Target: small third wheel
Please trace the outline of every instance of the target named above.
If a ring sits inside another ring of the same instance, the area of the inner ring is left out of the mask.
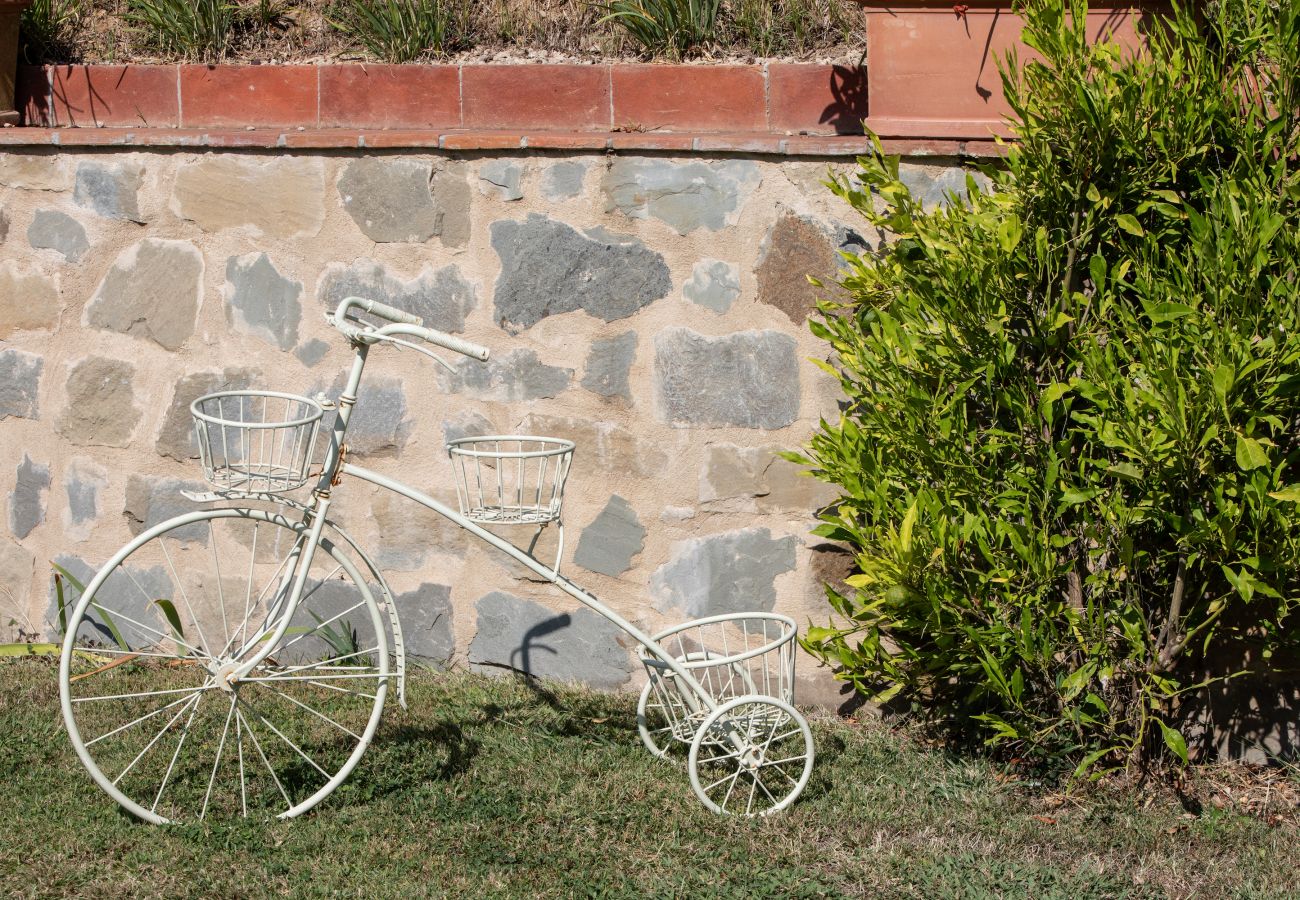
[[[765,816],[784,809],[794,802],[807,784],[814,761],[813,739],[807,721],[791,704],[773,697],[749,694],[722,704],[705,719],[693,738],[688,757],[688,770],[693,790],[706,807],[717,813],[747,816]]]

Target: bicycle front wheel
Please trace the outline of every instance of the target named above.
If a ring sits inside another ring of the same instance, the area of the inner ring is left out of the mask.
[[[77,754],[97,784],[133,815],[154,823],[241,817],[294,817],[312,808],[347,778],[374,736],[388,689],[389,654],[380,606],[346,550],[323,538],[314,553],[303,592],[286,631],[273,651],[243,678],[231,678],[242,662],[263,650],[285,610],[308,537],[307,526],[266,510],[212,509],[186,514],[150,529],[119,551],[90,581],[69,618],[60,667],[61,702],[67,731]]]

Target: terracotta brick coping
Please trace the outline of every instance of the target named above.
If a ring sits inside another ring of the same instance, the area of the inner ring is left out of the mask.
[[[997,155],[991,133],[1005,131],[994,121],[873,120],[868,113],[865,70],[846,66],[771,63],[751,66],[607,65],[160,65],[114,65],[19,67],[16,100],[24,127],[0,132],[2,144],[300,147],[436,147],[444,149],[528,148],[752,153],[839,156],[863,152],[862,120],[884,137],[905,139],[919,153]]]

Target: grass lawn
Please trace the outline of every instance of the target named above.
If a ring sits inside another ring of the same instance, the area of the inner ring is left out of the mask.
[[[1195,817],[1171,796],[1092,789],[1068,797],[1023,785],[985,761],[951,757],[882,726],[814,719],[819,762],[802,800],[782,816],[760,821],[721,819],[706,812],[691,793],[684,768],[654,759],[639,745],[634,724],[634,698],[470,676],[417,674],[411,681],[409,713],[391,702],[375,743],[347,784],[306,817],[293,821],[158,827],[134,822],[95,787],[74,757],[59,717],[55,666],[49,660],[23,659],[0,664],[0,778],[8,804],[0,823],[0,888],[5,896],[311,896],[1000,897],[1295,896],[1300,835],[1294,808],[1279,818],[1245,816],[1209,805]]]

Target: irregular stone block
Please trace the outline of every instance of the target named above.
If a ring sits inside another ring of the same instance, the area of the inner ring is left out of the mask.
[[[292,349],[297,342],[301,311],[302,284],[281,275],[265,253],[254,253],[239,257],[229,257],[226,270],[226,288],[224,294],[227,323],[240,332],[256,336],[283,350]]]
[[[3,243],[7,239],[11,224],[11,221],[8,212],[0,208],[0,243]]]
[[[108,470],[86,457],[75,457],[70,462],[64,474],[64,485],[67,501],[63,517],[64,530],[72,539],[80,541],[88,539],[93,526],[98,520],[101,512],[100,497],[108,485]]]
[[[642,440],[632,431],[612,423],[565,417],[542,415],[533,413],[528,415],[521,424],[522,433],[555,437],[573,441],[576,445],[574,460],[575,473],[569,477],[591,471],[591,466],[605,474],[615,473],[621,476],[630,474],[659,477],[668,461],[668,455],[654,442]]]
[[[411,424],[407,417],[407,406],[405,393],[400,378],[372,374],[363,380],[359,393],[358,402],[349,423],[346,442],[350,450],[359,453],[395,451],[405,444]],[[340,373],[326,391],[327,396],[336,400],[346,385],[346,373]],[[312,397],[325,387],[319,384],[307,393]],[[331,425],[334,419],[327,413],[322,430]]]
[[[591,342],[591,350],[587,355],[587,371],[582,377],[582,386],[593,393],[605,397],[620,397],[632,403],[632,388],[628,375],[632,370],[632,360],[636,358],[637,337],[635,330],[610,338],[599,338]]]
[[[324,358],[330,346],[327,342],[314,338],[294,350],[295,355],[305,366],[314,367]]]
[[[146,238],[121,253],[91,298],[86,311],[86,320],[93,326],[149,339],[169,350],[177,350],[193,333],[202,291],[204,264],[201,252],[189,242]]]
[[[437,221],[435,232],[445,246],[453,248],[464,247],[469,241],[471,225],[471,195],[465,163],[453,162],[436,172],[433,179],[433,190]]]
[[[479,190],[483,195],[507,202],[520,200],[524,196],[521,184],[524,167],[504,159],[486,161],[479,169]]]
[[[73,185],[66,160],[59,155],[66,151],[52,147],[49,153],[34,154],[6,153],[0,155],[0,185],[29,190],[54,191],[66,191]]]
[[[815,308],[817,298],[827,296],[827,290],[813,285],[807,279],[811,276],[829,284],[834,278],[838,267],[837,247],[830,231],[812,219],[787,212],[780,216],[764,239],[755,271],[759,301],[775,307],[797,324],[802,324]]]
[[[491,224],[491,242],[503,264],[495,292],[495,318],[504,329],[516,333],[534,325],[545,317],[581,309],[593,316],[608,321],[624,318],[668,294],[672,284],[664,258],[632,238],[621,238],[602,232],[588,232],[586,237],[566,224],[532,213],[522,222],[504,220]]]
[[[662,612],[677,608],[691,618],[750,611],[772,611],[776,602],[775,578],[795,568],[797,540],[793,535],[774,539],[767,528],[751,528],[675,543],[669,562],[658,568],[651,577],[650,590],[656,598],[656,608]]]
[[[541,191],[544,198],[551,202],[558,202],[576,197],[581,193],[589,165],[579,161],[565,161],[553,164],[544,170],[541,180]]]
[[[169,406],[159,430],[155,448],[159,455],[184,462],[200,457],[190,405],[201,396],[221,391],[250,389],[259,383],[260,374],[256,369],[228,368],[221,372],[194,373],[184,376],[176,383]]]
[[[439,223],[431,189],[433,170],[431,162],[414,160],[366,157],[349,162],[337,184],[344,208],[364,234],[375,242],[424,242],[439,231]]]
[[[508,402],[516,402],[555,397],[569,387],[574,373],[572,369],[549,366],[541,362],[533,349],[514,349],[485,363],[463,357],[453,364],[456,370],[454,375],[439,367],[437,375],[443,390],[450,393],[472,392],[482,399]]]
[[[738,160],[679,163],[647,158],[619,158],[605,171],[601,186],[606,198],[606,212],[620,211],[632,218],[655,217],[683,235],[703,227],[714,232],[736,222],[744,202],[761,182],[760,170],[753,161]]]
[[[18,544],[8,539],[0,538],[0,582],[6,586],[0,604],[6,615],[5,623],[11,628],[17,627],[24,631],[30,630],[40,632],[40,626],[32,627],[32,623],[27,619],[35,561],[35,557]],[[15,640],[24,640],[22,636],[14,635]],[[10,622],[8,617],[15,617],[17,622]]]
[[[51,328],[57,323],[61,307],[58,289],[52,281],[36,273],[20,272],[15,262],[0,263],[0,339],[6,339],[17,332]]]
[[[444,421],[442,426],[444,439],[448,443],[452,441],[467,437],[477,437],[496,433],[494,426],[490,420],[478,413],[472,411],[468,411],[453,419]]]
[[[120,649],[145,649],[171,635],[171,629],[163,613],[154,601],[167,598],[182,607],[174,586],[164,566],[148,568],[128,566],[118,568],[99,588],[96,595],[98,604],[109,610],[112,621],[129,647]],[[90,645],[114,648],[118,646],[111,629],[105,624],[103,616],[92,610],[82,621],[77,631],[78,640]],[[54,561],[84,585],[88,585],[97,571],[80,558],[61,554]],[[57,597],[52,573],[50,581],[49,600],[45,618],[51,634],[58,634]],[[79,596],[78,592],[65,582],[64,596],[69,618]]]
[[[950,195],[954,195],[963,203],[969,194],[966,179],[969,173],[973,176],[980,190],[989,190],[990,181],[981,173],[970,171],[959,165],[903,163],[899,167],[899,178],[922,203],[926,209],[949,206]]]
[[[574,563],[591,571],[617,578],[631,568],[633,558],[642,552],[646,531],[630,504],[620,496],[613,495],[603,510],[582,532],[574,557]]]
[[[132,433],[142,414],[134,405],[133,381],[135,370],[129,363],[100,357],[91,357],[78,362],[71,370],[67,384],[68,405],[58,420],[57,431],[75,445],[125,447],[130,443]]]
[[[114,164],[95,162],[83,162],[77,167],[73,200],[79,205],[105,217],[143,224],[145,220],[139,211],[138,196],[143,181],[144,171],[143,166],[128,163]]]
[[[720,260],[712,259],[702,259],[694,265],[691,277],[683,286],[683,294],[687,299],[720,315],[726,312],[740,293],[739,271],[737,266]]]
[[[542,606],[502,592],[491,592],[477,602],[477,631],[469,649],[469,660],[474,671],[491,672],[506,668],[535,677],[582,683],[600,689],[617,689],[628,681],[632,668],[628,653],[621,643],[625,636],[617,627],[592,611],[583,609],[557,614]]]
[[[699,502],[713,511],[726,511],[750,513],[799,512],[810,513],[834,501],[839,492],[831,485],[808,476],[801,476],[802,467],[779,457],[780,447],[742,447],[731,444],[712,444],[707,447],[705,462],[699,480]]]
[[[77,221],[63,212],[43,209],[36,211],[27,232],[28,241],[34,249],[52,249],[62,254],[67,261],[75,263],[80,261],[90,247],[84,227]]]
[[[655,338],[657,385],[664,418],[673,425],[716,427],[731,426],[772,430],[788,426],[798,418],[800,389],[794,338],[776,331],[747,331],[713,339],[684,328],[668,328]]]
[[[324,222],[325,175],[322,160],[278,156],[264,161],[230,155],[208,157],[180,166],[176,176],[172,206],[177,215],[194,222],[208,232],[249,226],[260,236],[276,238],[309,237],[319,232]]]
[[[123,513],[132,534],[138,535],[160,523],[198,508],[195,503],[182,495],[180,491],[203,492],[209,489],[205,483],[168,477],[158,477],[132,474],[128,477]],[[204,546],[208,544],[208,529],[203,522],[195,522],[168,532],[171,539],[196,542]]]
[[[35,463],[24,453],[23,461],[18,465],[15,490],[9,495],[9,527],[14,536],[20,539],[25,538],[46,519],[46,500],[51,481],[49,466]]]
[[[465,552],[468,540],[467,533],[438,514],[405,498],[388,491],[380,491],[373,498],[371,512],[380,538],[375,556],[378,565],[382,570],[414,571],[423,567],[430,550],[454,556],[462,556]]]
[[[395,595],[394,600],[401,624],[405,648],[408,658],[439,670],[448,669],[455,654],[454,626],[449,586],[431,583],[423,583],[413,590]]]
[[[321,301],[331,309],[344,299],[353,296],[383,302],[421,317],[429,327],[452,333],[463,331],[466,318],[477,302],[476,290],[455,265],[449,265],[437,270],[426,269],[416,278],[404,281],[388,272],[384,266],[371,260],[358,260],[350,266],[331,264],[322,277],[318,293]]]
[[[10,416],[31,419],[39,419],[39,386],[44,364],[43,357],[12,348],[0,351],[0,422]]]

